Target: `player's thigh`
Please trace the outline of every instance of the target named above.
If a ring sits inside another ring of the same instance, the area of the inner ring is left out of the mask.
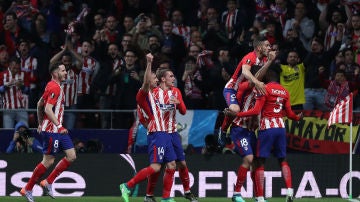
[[[65,151],[66,150],[68,150],[74,148],[74,146],[69,134],[61,134],[60,137],[60,143],[61,149]]]
[[[273,138],[271,129],[267,129],[265,130],[259,130],[258,133],[257,143],[256,148],[257,148],[256,155],[257,157],[268,158],[270,155],[272,148],[274,140],[274,136]]]
[[[274,156],[278,158],[285,158],[286,156],[286,148],[287,144],[286,139],[286,129],[284,128],[276,128],[272,129],[274,131],[273,134],[275,137],[273,146],[274,152]]]
[[[174,161],[176,158],[175,152],[173,147],[171,138],[169,134],[165,132],[152,132],[154,133],[149,133],[147,137],[148,139],[148,148],[149,160],[150,164],[153,163],[160,163]]]
[[[253,155],[256,143],[256,138],[254,133],[245,128],[235,126],[231,128],[230,133],[231,138],[234,143],[235,147],[235,151],[242,157],[249,155]]]
[[[233,105],[238,105],[238,102],[236,98],[236,91],[233,89],[228,88],[224,88],[223,93],[223,95],[228,106]]]
[[[183,161],[185,160],[185,156],[184,151],[182,145],[181,138],[179,133],[175,132],[176,133],[171,133],[170,135],[172,138],[172,143],[174,150],[175,153],[177,158],[176,157],[176,161]]]
[[[43,154],[48,155],[56,155],[60,150],[61,152],[61,134],[57,133],[44,132],[44,130],[41,134],[43,141]]]

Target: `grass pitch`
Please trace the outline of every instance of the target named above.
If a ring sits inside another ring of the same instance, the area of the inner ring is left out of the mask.
[[[123,200],[120,196],[118,197],[58,197],[54,200],[48,197],[35,197],[35,202],[123,202]],[[350,200],[338,198],[322,198],[318,199],[310,198],[302,198],[300,199],[295,199],[294,202],[317,202],[321,201],[325,202],[344,202]],[[230,202],[232,198],[209,197],[204,198],[199,198],[198,202]],[[26,199],[23,197],[0,197],[0,202],[26,202]],[[285,198],[269,198],[267,202],[285,202]],[[134,197],[130,198],[130,202],[143,202],[143,197]],[[181,197],[175,197],[176,202],[187,202],[189,201]],[[248,202],[253,202],[253,199],[246,198],[245,200]],[[160,198],[158,196],[157,201],[160,202]]]

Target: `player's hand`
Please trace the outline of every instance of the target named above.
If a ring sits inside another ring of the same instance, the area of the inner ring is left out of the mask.
[[[171,104],[180,104],[180,102],[175,96],[171,96],[169,100]]]
[[[146,58],[148,63],[152,63],[153,59],[153,55],[150,53],[149,52],[146,56]]]
[[[223,111],[223,112],[225,115],[226,116],[232,117],[232,118],[236,117],[237,113],[233,111],[228,108],[225,108]]]
[[[258,81],[254,83],[255,85],[256,90],[262,95],[265,95],[266,93],[265,84],[262,82]]]
[[[274,61],[275,60],[277,55],[277,51],[270,51],[268,55],[268,60],[270,61]]]
[[[58,129],[58,133],[63,134],[67,134],[68,132],[68,130],[60,124],[60,125],[57,126]]]
[[[298,119],[301,120],[303,117],[303,112],[301,112],[297,114]]]
[[[40,135],[41,131],[41,125],[39,124],[37,128],[37,131]]]

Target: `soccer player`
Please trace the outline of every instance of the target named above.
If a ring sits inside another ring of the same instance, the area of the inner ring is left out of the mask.
[[[54,198],[52,190],[52,184],[56,178],[58,176],[69,167],[72,162],[76,159],[76,155],[75,150],[67,129],[62,126],[64,107],[64,93],[60,83],[65,79],[67,74],[65,66],[59,63],[52,64],[49,70],[53,79],[48,83],[42,96],[37,103],[37,113],[39,126],[38,127],[38,131],[41,135],[43,139],[43,159],[35,168],[31,177],[25,187],[21,189],[20,193],[30,202],[34,202],[32,191],[34,185],[44,174],[49,167],[54,163],[55,155],[62,150],[64,151],[66,156],[58,163],[54,169],[46,179],[41,181],[40,184],[46,194],[53,198]]]
[[[179,175],[184,189],[184,197],[192,202],[197,202],[197,198],[191,193],[190,186],[190,181],[188,169],[185,159],[184,151],[182,147],[181,139],[180,135],[177,131],[176,124],[177,124],[176,117],[176,111],[178,110],[183,116],[186,112],[186,107],[181,94],[180,90],[174,86],[175,81],[175,77],[173,73],[170,69],[165,68],[163,69],[158,69],[157,73],[157,77],[160,81],[159,88],[154,89],[155,93],[159,89],[159,93],[170,96],[169,101],[170,105],[164,106],[166,109],[163,116],[167,118],[170,124],[166,124],[167,131],[171,137],[173,146],[176,154],[176,164],[179,171]],[[151,176],[149,180],[148,187],[149,191],[153,190],[157,180],[157,176]]]
[[[244,202],[244,200],[241,196],[241,189],[246,179],[247,172],[253,164],[254,158],[254,154],[256,147],[256,136],[254,131],[258,123],[258,119],[257,115],[252,117],[235,117],[232,123],[230,130],[230,135],[235,147],[235,151],[241,156],[242,160],[242,164],[238,167],[237,178],[235,185],[233,194],[232,201],[237,202]],[[254,84],[248,81],[240,82],[236,96],[236,97],[241,106],[241,111],[246,111],[253,107],[255,102],[255,93],[253,90]],[[252,74],[256,72],[255,76],[258,80],[262,79],[268,68],[264,66],[258,70],[254,66],[251,70]],[[251,176],[253,180],[254,178],[255,170],[251,170]],[[270,61],[275,58],[269,57]],[[254,188],[256,185],[254,182]]]
[[[253,66],[258,66],[268,68],[274,60],[268,60],[268,55],[270,54],[274,55],[271,57],[275,58],[275,52],[271,50],[271,46],[268,40],[264,37],[258,37],[253,41],[254,50],[243,57],[239,63],[234,73],[231,78],[225,86],[223,93],[225,99],[230,111],[239,112],[240,108],[238,101],[237,103],[236,95],[240,83],[246,80],[248,80],[254,84],[256,89],[263,95],[265,91],[264,83],[258,80],[250,71]],[[225,117],[219,132],[224,134],[228,128],[232,121],[232,119],[225,115]]]
[[[131,179],[126,183],[120,184],[120,190],[122,194],[122,198],[127,202],[129,202],[129,197],[130,191],[135,185],[144,180],[149,176],[159,172],[163,163],[166,163],[166,167],[163,182],[163,193],[161,202],[175,202],[170,196],[171,189],[176,166],[175,160],[176,156],[172,143],[171,136],[168,135],[166,126],[169,122],[169,117],[164,116],[168,106],[171,107],[169,95],[162,93],[158,86],[151,90],[151,88],[155,83],[156,79],[151,79],[154,75],[151,71],[151,62],[152,58],[148,54],[147,59],[147,66],[144,77],[144,82],[137,96],[138,106],[144,110],[146,114],[153,114],[149,118],[147,123],[148,139],[148,149],[150,164],[151,165],[141,170]]]
[[[268,82],[265,87],[266,91],[265,95],[257,94],[255,106],[250,110],[243,112],[238,112],[236,115],[240,117],[255,115],[261,113],[261,117],[259,125],[258,139],[256,147],[257,148],[256,155],[258,164],[255,171],[256,191],[257,195],[256,200],[259,202],[264,202],[264,166],[266,158],[268,158],[273,148],[274,150],[274,155],[278,158],[282,173],[287,189],[287,193],[286,202],[293,202],[293,194],[291,170],[286,160],[286,134],[285,125],[282,118],[285,114],[289,118],[297,121],[302,118],[302,113],[296,115],[292,110],[288,91],[277,82],[278,78],[276,73],[269,69],[266,76]],[[225,112],[233,114],[234,113],[228,110]]]
[[[165,94],[173,94],[172,101],[176,106],[172,110],[166,111],[164,115],[174,122],[174,124],[167,124],[168,132],[172,138],[172,143],[175,150],[176,156],[176,163],[179,170],[180,178],[184,188],[185,198],[193,202],[197,202],[196,197],[191,193],[190,189],[190,185],[188,169],[186,163],[183,149],[181,143],[180,135],[176,131],[176,109],[178,108],[181,114],[186,114],[186,107],[183,100],[179,89],[174,87],[175,77],[171,70],[164,68],[158,70],[158,77],[153,77],[155,76],[154,72],[148,75],[148,82],[147,86],[145,80],[142,89],[146,89],[145,87],[151,88],[151,90],[156,88],[158,80],[160,80],[160,89],[166,89]],[[148,177],[148,181],[147,190],[144,202],[153,202],[155,201],[153,192],[158,178],[160,173],[155,173]],[[145,113],[139,113],[140,121],[146,128],[153,114],[149,112],[147,103],[139,102],[138,112],[141,111]],[[148,60],[152,56],[147,55]],[[148,62],[148,65],[151,65],[151,62]],[[138,96],[136,100],[140,100]]]
[[[234,150],[240,155],[242,159],[242,163],[239,167],[237,173],[237,179],[235,184],[234,191],[232,199],[233,202],[245,202],[241,195],[241,189],[246,179],[247,172],[250,168],[253,162],[254,158],[254,154],[256,146],[256,136],[254,130],[252,130],[252,125],[255,117],[235,117],[232,123],[230,130],[230,135],[231,139],[234,143],[235,148]],[[254,85],[250,81],[245,81],[240,84],[238,89],[237,98],[241,106],[241,111],[246,111],[251,108],[254,104],[255,95],[252,90]]]

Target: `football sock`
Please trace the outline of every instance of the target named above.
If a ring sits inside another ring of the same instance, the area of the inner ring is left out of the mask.
[[[170,196],[171,188],[173,184],[175,169],[170,169],[166,168],[165,171],[163,181],[163,193],[162,198],[169,198]]]
[[[153,196],[154,194],[154,190],[158,179],[160,174],[160,172],[155,172],[157,173],[154,173],[148,177],[148,181],[146,189],[146,195],[149,196]]]
[[[238,170],[237,176],[237,180],[235,186],[234,192],[239,192],[241,191],[241,187],[242,187],[246,179],[246,177],[248,169],[242,166],[240,166]]]
[[[33,187],[38,180],[39,178],[43,176],[47,169],[42,163],[39,163],[35,168],[32,175],[27,184],[25,187],[25,190],[31,191],[33,188]]]
[[[231,117],[226,115],[225,114],[223,122],[221,126],[221,130],[225,132],[227,131],[231,124],[234,118],[235,117]]]
[[[286,188],[292,188],[292,181],[291,170],[287,162],[282,162],[281,165],[282,174],[285,182]]]
[[[253,186],[254,196],[257,197],[258,196],[256,188],[257,188],[255,177],[255,170],[251,170],[251,178],[253,182]]]
[[[257,168],[256,167],[255,175],[256,187],[256,191],[254,191],[258,194],[257,195],[261,197],[262,196],[264,196],[264,168],[265,167],[261,166]]]
[[[190,182],[188,170],[188,167],[182,167],[184,168],[179,168],[179,176],[183,185],[184,191],[185,192],[189,191],[190,189]]]
[[[134,177],[127,182],[128,189],[129,188],[134,188],[135,185],[144,180],[148,177],[154,173],[155,173],[155,171],[151,166],[147,166],[149,167],[144,168],[137,173]]]
[[[59,162],[54,169],[47,178],[48,179],[46,179],[49,184],[52,184],[53,182],[56,178],[58,176],[65,170],[70,166],[70,163],[65,157],[60,161]]]

